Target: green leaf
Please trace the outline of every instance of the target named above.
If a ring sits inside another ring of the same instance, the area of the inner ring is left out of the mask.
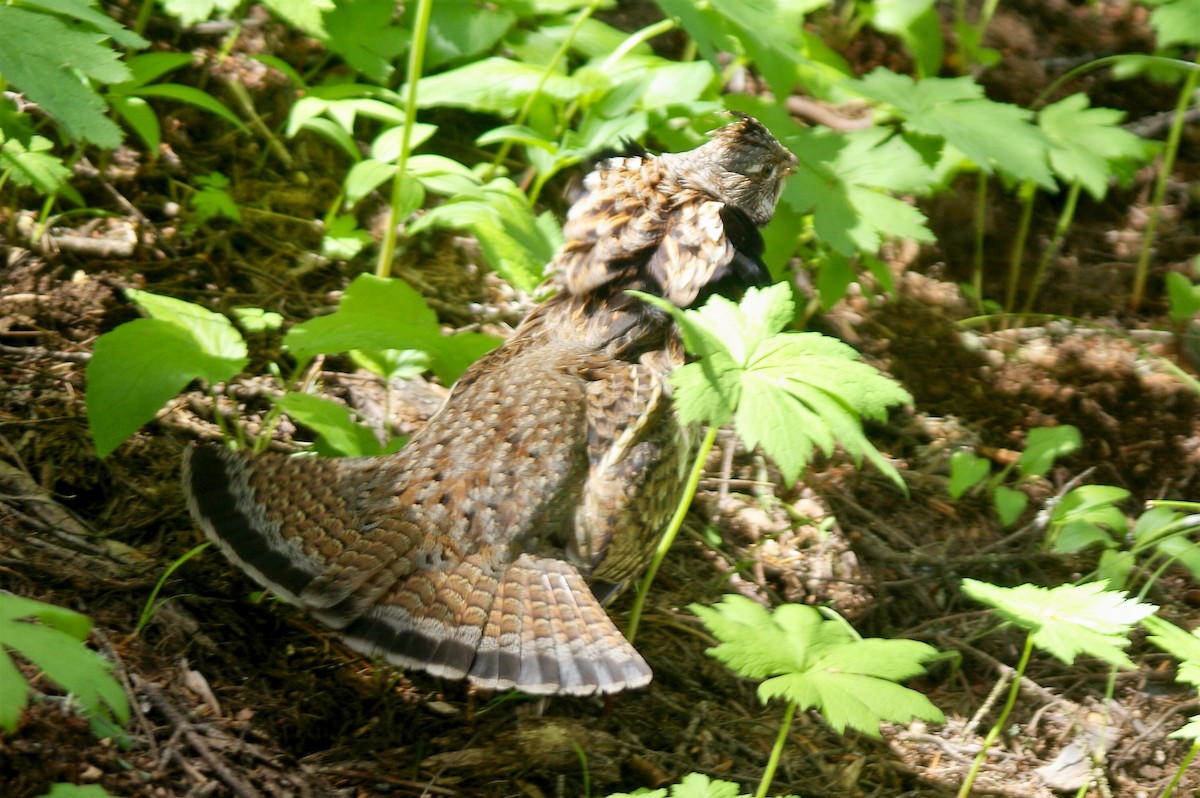
[[[21,711],[28,702],[28,686],[13,662],[9,652],[15,651],[41,669],[45,676],[72,694],[93,721],[93,729],[102,721],[125,723],[129,717],[129,709],[124,691],[111,674],[112,665],[95,652],[83,645],[92,624],[86,616],[55,606],[5,593],[0,593],[0,727],[10,732],[15,729]]]
[[[464,108],[479,112],[491,113],[508,118],[516,116],[529,96],[536,90],[542,95],[562,103],[567,103],[592,90],[592,85],[558,74],[552,74],[542,83],[544,68],[497,57],[493,57],[470,63],[453,70],[420,79],[418,90],[418,105],[424,108],[439,106]]]
[[[1089,98],[1080,92],[1044,108],[1038,115],[1038,124],[1050,142],[1049,158],[1054,171],[1068,184],[1079,182],[1098,203],[1106,195],[1109,182],[1114,176],[1114,164],[1121,161],[1144,162],[1153,152],[1153,145],[1119,126],[1125,113],[1107,108],[1089,108]]]
[[[365,246],[373,242],[373,238],[369,232],[358,228],[356,218],[352,215],[333,214],[326,222],[326,229],[322,241],[322,255],[332,259],[350,260],[359,254]]]
[[[429,24],[426,63],[427,68],[437,67],[444,63],[478,55],[492,48],[516,22],[518,16],[503,4],[491,4],[481,5],[475,0],[438,0],[432,7]]]
[[[236,221],[241,220],[241,211],[231,194],[226,190],[230,184],[229,178],[219,172],[213,172],[208,175],[196,177],[196,182],[201,188],[189,197],[189,203],[195,210],[199,221],[204,222],[216,218],[226,218]]]
[[[1048,165],[1049,142],[1041,131],[1029,122],[1032,112],[1014,105],[986,100],[983,88],[970,77],[952,78],[928,78],[918,81],[880,67],[858,81],[851,81],[847,86],[862,95],[892,105],[901,117],[906,130],[946,141],[988,174],[996,171],[1016,181],[1032,181],[1049,192],[1057,188]]]
[[[43,798],[114,798],[102,787],[98,785],[77,785],[66,783],[58,783],[51,786],[50,790]]]
[[[26,8],[43,10],[49,13],[75,19],[109,37],[122,46],[129,49],[138,49],[148,47],[151,43],[141,36],[125,27],[95,7],[93,0],[20,0],[20,5]]]
[[[671,798],[738,798],[741,792],[737,784],[730,782],[710,779],[707,775],[698,773],[689,773],[682,778],[680,782],[671,788]]]
[[[161,6],[166,13],[178,19],[182,27],[187,28],[207,20],[215,15],[226,16],[240,4],[240,0],[161,0]]]
[[[1165,277],[1171,320],[1177,323],[1186,322],[1200,312],[1200,284],[1194,284],[1183,274],[1176,272],[1168,272]]]
[[[430,227],[469,230],[477,239],[490,266],[518,289],[532,292],[541,281],[544,267],[553,257],[561,241],[561,234],[548,235],[545,225],[536,219],[525,194],[508,178],[500,178],[466,193],[452,197],[444,203],[429,210],[407,229],[414,235]]]
[[[453,382],[465,368],[500,342],[494,337],[476,333],[443,334],[435,314],[413,288],[400,279],[388,280],[365,274],[355,279],[347,288],[337,312],[312,319],[290,329],[285,336],[284,345],[302,362],[317,354],[346,352],[352,350],[417,349],[431,354],[433,372],[447,385]]]
[[[886,128],[876,127],[843,134],[826,128],[812,128],[784,137],[784,142],[800,161],[800,169],[786,182],[782,201],[801,213],[812,212],[814,230],[822,243],[845,255],[861,252],[874,253],[887,238],[912,238],[922,242],[934,240],[922,213],[911,205],[883,192],[912,193],[923,192],[932,180],[932,172],[911,145],[902,138],[890,137]]]
[[[330,399],[296,392],[289,392],[274,400],[275,404],[295,421],[312,430],[320,436],[315,445],[318,452],[326,456],[376,456],[396,449],[403,441],[398,441],[386,448],[380,444],[372,430],[354,421],[351,411],[346,407]]]
[[[1200,628],[1190,633],[1179,627],[1157,616],[1148,616],[1140,622],[1150,633],[1148,641],[1166,651],[1180,661],[1177,680],[1200,688]]]
[[[796,703],[800,709],[816,708],[839,733],[849,727],[877,738],[882,721],[907,722],[916,717],[935,722],[944,720],[941,712],[923,695],[894,683],[925,672],[921,664],[937,655],[936,650],[924,643],[908,640],[860,639],[842,622],[824,619],[816,608],[795,604],[783,605],[773,612],[740,595],[727,595],[713,608],[692,604],[690,608],[721,643],[707,652],[746,678],[766,679],[757,691],[764,702],[776,696]]]
[[[1159,48],[1166,48],[1174,45],[1193,46],[1200,45],[1200,0],[1153,0],[1146,4],[1157,6],[1151,14],[1149,22],[1157,34]]]
[[[391,0],[339,0],[332,9],[323,14],[322,22],[327,35],[326,44],[331,50],[344,58],[349,65],[377,83],[386,83],[394,70],[393,61],[409,48],[410,33],[392,23],[396,4]]]
[[[152,154],[157,154],[161,143],[161,128],[156,112],[141,97],[114,95],[108,98],[109,104],[144,143],[148,152]]]
[[[0,29],[5,32],[0,38],[0,74],[58,122],[71,138],[111,149],[121,143],[121,131],[106,115],[107,107],[103,99],[87,81],[81,81],[75,71],[98,83],[118,83],[130,79],[130,73],[120,59],[120,54],[106,43],[110,35],[73,28],[59,18],[20,7],[0,4]]]
[[[920,75],[925,76],[936,75],[940,70],[944,55],[944,45],[939,14],[934,7],[934,0],[876,0],[864,9],[870,16],[874,28],[895,35],[900,39],[915,57]]]
[[[207,93],[194,87],[178,84],[160,84],[149,86],[142,86],[131,92],[141,97],[155,97],[173,100],[191,105],[219,117],[239,129],[245,131],[245,125],[226,106]]]
[[[1190,717],[1189,723],[1168,735],[1168,738],[1175,739],[1190,739],[1194,741],[1200,741],[1200,715]]]
[[[1006,527],[1011,525],[1021,516],[1028,504],[1029,499],[1027,495],[1021,491],[1002,485],[997,485],[993,492],[993,502],[1002,525]]]
[[[990,461],[969,451],[961,450],[953,453],[949,459],[950,475],[948,487],[948,492],[952,499],[959,499],[965,491],[978,484],[989,475],[991,468]]]
[[[20,186],[32,186],[45,195],[63,194],[79,205],[84,205],[81,195],[66,182],[72,177],[72,172],[52,150],[52,142],[41,136],[34,135],[27,145],[14,138],[6,140],[0,148],[0,169],[7,173],[13,182]]]
[[[1049,532],[1055,552],[1071,553],[1097,543],[1105,547],[1115,545],[1115,539],[1123,536],[1127,524],[1125,515],[1113,505],[1130,497],[1128,490],[1111,486],[1097,485],[1086,485],[1071,490],[1055,505],[1050,517]]]
[[[290,25],[319,40],[324,41],[328,39],[323,17],[335,8],[335,0],[263,0],[263,5]]]
[[[862,434],[860,417],[884,419],[890,406],[912,401],[907,391],[872,367],[859,361],[857,353],[841,341],[815,333],[778,332],[793,318],[792,290],[784,283],[761,289],[749,289],[739,305],[717,294],[698,310],[680,310],[664,300],[635,292],[637,296],[671,314],[680,325],[686,347],[699,358],[672,373],[677,410],[683,423],[723,424],[736,407],[736,430],[747,447],[758,446],[779,465],[786,481],[797,479],[816,448],[829,453],[837,442],[859,463],[865,457],[903,486],[898,473]]]
[[[282,326],[284,318],[281,314],[256,307],[239,307],[230,309],[232,314],[241,328],[247,332],[258,333],[279,330]]]
[[[99,456],[104,457],[155,415],[171,399],[195,379],[203,379],[211,384],[226,381],[237,375],[248,362],[244,340],[227,318],[194,304],[131,289],[126,295],[152,317],[126,323],[98,338],[86,369],[87,385],[86,404],[90,431]]]
[[[1081,435],[1076,427],[1069,425],[1063,425],[1055,427],[1041,427],[1030,430],[1027,437],[1026,445],[1017,462],[1017,468],[1024,477],[1044,476],[1049,470],[1057,459],[1077,451],[1081,446]]]
[[[1136,667],[1123,651],[1129,644],[1129,635],[1133,625],[1155,612],[1158,607],[1132,599],[1123,591],[1108,591],[1106,581],[1080,585],[1068,584],[1049,589],[1027,584],[1011,588],[1004,588],[970,579],[963,579],[963,591],[975,600],[992,606],[1004,618],[1031,632],[1034,644],[1070,666],[1079,654],[1093,656],[1119,667],[1132,669]]]

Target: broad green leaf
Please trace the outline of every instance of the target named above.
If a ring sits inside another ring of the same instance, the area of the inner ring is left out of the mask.
[[[1006,527],[1014,523],[1021,515],[1028,505],[1029,497],[1022,491],[998,484],[993,491],[993,502],[1002,525]]]
[[[135,96],[111,95],[107,99],[110,105],[141,140],[145,144],[147,151],[153,155],[158,153],[161,142],[161,126],[156,112],[144,99]]]
[[[671,789],[671,798],[739,798],[742,794],[737,784],[725,781],[710,779],[707,775],[693,772],[686,775],[675,785]]]
[[[248,362],[244,340],[227,318],[192,303],[130,289],[126,294],[151,317],[126,323],[98,338],[86,369],[87,385],[86,404],[90,431],[99,456],[104,457],[155,415],[171,399],[195,379],[202,379],[211,384],[229,380],[241,371]]]
[[[402,124],[383,131],[372,143],[370,149],[370,156],[378,160],[393,163],[398,162],[405,128]],[[410,152],[424,143],[435,134],[438,129],[437,125],[421,123],[413,123],[410,141]]]
[[[530,94],[537,90],[540,94],[559,102],[566,103],[593,89],[591,85],[559,74],[552,74],[542,83],[544,68],[493,56],[453,70],[421,79],[418,89],[418,104],[422,107],[450,106],[507,117],[516,116]]]
[[[502,3],[479,4],[476,0],[439,0],[433,4],[429,25],[426,64],[428,69],[445,63],[477,55],[491,49],[517,21],[517,15]]]
[[[373,431],[359,423],[355,422],[349,409],[333,400],[308,394],[289,392],[275,400],[275,404],[295,421],[309,428],[319,435],[314,447],[323,456],[374,456],[395,450],[403,443],[403,439],[394,441],[386,447],[380,444]]]
[[[1017,462],[1017,467],[1023,476],[1044,476],[1058,458],[1078,451],[1082,444],[1080,431],[1075,427],[1068,424],[1055,427],[1042,427],[1031,429],[1028,434],[1026,444]]]
[[[113,720],[123,725],[129,718],[129,709],[124,691],[111,674],[112,665],[82,644],[91,628],[91,619],[72,611],[6,593],[0,593],[0,727],[12,732],[28,699],[28,686],[12,661],[10,652],[15,651],[38,667],[52,681],[72,694],[93,721],[93,728],[111,727]]]
[[[241,210],[230,193],[226,190],[230,184],[229,178],[218,172],[213,172],[208,175],[196,177],[196,182],[201,188],[189,197],[189,204],[195,211],[199,221],[204,222],[217,218],[226,218],[236,221],[241,220]]]
[[[983,481],[989,475],[991,468],[990,461],[969,451],[961,450],[953,453],[949,460],[950,474],[948,488],[949,495],[954,499],[959,499],[967,490]]]
[[[312,319],[290,329],[284,339],[284,344],[298,360],[306,361],[317,354],[346,352],[353,350],[416,349],[430,353],[432,370],[447,385],[453,382],[465,368],[500,342],[494,337],[476,333],[444,335],[434,313],[411,286],[399,279],[388,280],[365,274],[355,279],[347,288],[337,312]]]
[[[408,174],[416,178],[426,190],[447,197],[469,193],[477,189],[482,183],[479,177],[465,165],[444,156],[433,154],[418,154],[410,157],[407,164]]]
[[[937,655],[935,648],[913,640],[858,639],[842,622],[824,619],[815,607],[793,604],[783,605],[773,612],[742,596],[727,595],[713,607],[690,606],[721,644],[707,651],[744,677],[766,679],[757,690],[763,702],[777,696],[796,703],[800,709],[816,708],[839,733],[848,727],[878,738],[881,721],[907,722],[916,717],[940,723],[945,718],[924,696],[895,683],[925,672],[921,664]]]
[[[1170,313],[1172,320],[1178,323],[1187,321],[1200,312],[1200,284],[1195,284],[1181,273],[1171,271],[1167,273],[1165,277],[1168,296]]]
[[[1154,613],[1158,607],[1132,599],[1123,591],[1108,591],[1106,581],[1079,585],[1067,584],[1050,589],[1028,584],[1005,588],[970,579],[963,579],[963,592],[975,600],[992,606],[1004,618],[1031,632],[1034,644],[1070,666],[1080,653],[1096,657],[1119,667],[1132,669],[1136,667],[1123,651],[1130,643],[1129,635],[1133,625]]]
[[[1144,162],[1154,151],[1151,143],[1120,127],[1124,112],[1106,108],[1089,108],[1089,99],[1084,93],[1069,96],[1041,110],[1038,115],[1038,124],[1050,142],[1049,158],[1054,171],[1067,185],[1078,181],[1098,203],[1106,195],[1109,182],[1114,176],[1114,164],[1119,161]]]
[[[545,226],[536,219],[524,193],[508,178],[499,178],[470,192],[451,197],[448,201],[429,210],[409,227],[409,232],[415,235],[429,227],[469,230],[478,240],[489,265],[508,281],[521,290],[533,291],[541,281],[544,267],[553,257],[561,241],[561,235],[548,235]]]
[[[416,378],[429,369],[429,358],[427,353],[417,350],[386,349],[388,350],[351,350],[350,355],[356,365],[380,376],[387,380],[404,380]]]
[[[73,27],[57,17],[21,7],[0,5],[0,70],[6,81],[17,88],[58,122],[71,138],[111,149],[121,143],[120,129],[107,117],[107,107],[103,99],[87,81],[80,80],[77,72],[99,83],[118,83],[130,79],[130,73],[120,59],[120,54],[106,43],[110,35]]]
[[[991,101],[985,97],[983,87],[970,78],[928,78],[918,81],[880,67],[858,81],[850,82],[847,87],[865,96],[893,106],[901,117],[905,128],[912,132],[941,139],[954,147],[986,173],[996,171],[1017,181],[1031,181],[1048,191],[1057,191],[1049,168],[1048,157],[1049,142],[1041,131],[1029,122],[1032,112],[1014,105]]]
[[[944,44],[939,15],[934,7],[934,0],[877,0],[863,9],[870,15],[872,25],[879,30],[897,36],[913,54],[917,62],[919,74],[925,76],[936,75],[941,67],[944,54]]]
[[[331,50],[344,58],[349,65],[377,83],[385,84],[394,71],[393,62],[408,49],[410,34],[404,29],[393,24],[396,7],[393,0],[339,0],[332,9],[323,14],[322,23],[327,34],[326,44]]]
[[[1173,45],[1192,46],[1200,45],[1200,0],[1149,0],[1146,4],[1156,6],[1150,17],[1150,24],[1157,34],[1159,48],[1165,48]]]

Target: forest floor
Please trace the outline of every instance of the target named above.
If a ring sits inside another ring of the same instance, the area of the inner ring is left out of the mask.
[[[1007,329],[958,323],[972,314],[957,286],[969,278],[972,181],[960,193],[922,204],[941,243],[924,249],[898,242],[888,253],[898,281],[894,296],[866,284],[817,321],[902,382],[916,401],[869,434],[904,473],[911,495],[906,500],[885,477],[836,457],[818,462],[797,486],[779,485],[769,464],[723,436],[687,525],[653,589],[638,646],[656,673],[648,689],[612,699],[530,699],[469,693],[463,685],[393,670],[357,655],[304,613],[277,600],[255,600],[256,586],[216,552],[205,552],[170,574],[146,628],[135,631],[150,592],[171,564],[203,539],[188,518],[179,483],[180,454],[191,442],[220,436],[206,394],[191,390],[103,462],[94,453],[84,416],[85,367],[95,337],[137,316],[120,289],[137,287],[222,308],[252,304],[301,321],[334,307],[338,293],[366,264],[314,261],[321,233],[294,218],[320,218],[339,188],[298,140],[294,156],[308,177],[284,169],[250,140],[183,111],[165,131],[172,157],[141,164],[124,151],[80,182],[87,199],[110,214],[71,229],[69,217],[36,243],[28,240],[31,210],[0,209],[6,260],[0,264],[0,588],[88,614],[97,624],[90,642],[113,661],[134,706],[127,749],[98,741],[45,682],[15,734],[0,734],[0,795],[33,798],[58,781],[101,784],[113,796],[581,796],[667,785],[695,770],[754,789],[776,735],[784,707],[759,703],[753,683],[735,677],[704,651],[712,644],[686,607],[734,590],[759,599],[831,605],[867,636],[914,638],[957,655],[912,684],[946,713],[946,725],[884,726],[882,740],[832,732],[817,716],[799,714],[771,791],[815,798],[954,795],[994,716],[993,684],[1017,659],[1023,638],[959,594],[960,579],[1054,585],[1080,577],[1096,566],[1094,553],[1065,559],[1045,552],[1037,512],[1074,480],[1126,487],[1130,516],[1151,499],[1200,499],[1200,396],[1161,366],[1167,361],[1195,374],[1166,311],[1162,276],[1187,269],[1200,248],[1200,216],[1191,187],[1200,175],[1200,127],[1189,125],[1165,206],[1145,306],[1131,313],[1128,296],[1154,175],[1150,168],[1099,204],[1084,202],[1036,309],[1057,318]],[[1169,658],[1137,639],[1129,650],[1140,669],[1116,673],[1086,657],[1069,666],[1035,655],[1010,726],[980,775],[976,793],[1030,798],[1075,793],[1092,773],[1089,749],[1102,737],[1108,750],[1089,796],[1159,796],[1189,747],[1164,735],[1199,711],[1194,693],[1174,683]],[[1143,16],[1115,3],[1003,2],[988,40],[1004,57],[983,79],[992,99],[1025,104],[1072,63],[1116,52],[1144,52],[1151,41]],[[505,332],[530,306],[477,267],[471,242],[445,237],[410,245],[400,268],[450,324]],[[1030,507],[1014,526],[1001,527],[985,496],[947,497],[947,457],[959,447],[974,447],[1002,467],[1016,457],[1033,426],[1078,426],[1084,445],[1029,491]],[[387,386],[333,358],[322,375],[329,388],[369,418],[388,406],[399,429],[414,429],[435,409],[444,389],[421,381]],[[182,201],[175,176],[218,170],[230,176],[246,220],[189,236],[170,211]],[[1094,73],[1074,88],[1162,133],[1176,90]],[[990,194],[986,295],[999,297],[1018,206],[1011,193]],[[1200,585],[1183,569],[1166,570],[1146,597],[1185,629],[1200,624]],[[260,114],[276,123],[288,97],[269,74],[246,83]],[[249,424],[266,409],[270,385],[259,377],[231,387]],[[863,72],[894,57],[894,43],[881,39],[848,55]],[[1037,252],[1052,233],[1057,199],[1042,198],[1030,238]],[[255,342],[251,375],[277,352],[278,338]],[[259,50],[270,24],[247,28],[238,47]],[[1200,768],[1192,767],[1175,794],[1200,795]],[[193,48],[213,48],[217,38],[194,34]],[[627,596],[611,610],[620,623],[631,605]]]

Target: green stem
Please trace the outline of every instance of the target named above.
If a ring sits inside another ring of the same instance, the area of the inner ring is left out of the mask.
[[[415,123],[417,92],[422,70],[432,6],[432,0],[418,0],[413,26],[413,40],[409,55],[407,74],[407,90],[405,102],[405,115],[401,148],[393,181],[389,212],[375,272],[377,276],[385,278],[390,276],[397,240],[397,229],[401,221],[399,215],[403,202],[407,165],[411,149],[411,138],[412,128]]]
[[[696,492],[704,467],[705,461],[715,442],[718,426],[710,426],[697,452],[687,481],[672,518],[658,545],[651,563],[638,587],[634,605],[631,611],[627,634],[628,641],[633,642],[637,631],[647,595],[659,568],[679,531]]]
[[[1200,72],[1189,71],[1179,94],[1172,123],[1164,150],[1162,163],[1156,182],[1135,274],[1130,300],[1131,309],[1137,311],[1142,303],[1151,254],[1154,246],[1161,209],[1165,196],[1167,183],[1173,171],[1175,159],[1178,152],[1184,122],[1185,112],[1190,105],[1200,79]]]
[[[973,258],[972,285],[975,294],[974,299],[977,309],[981,314],[984,310],[983,293],[984,246],[988,187],[988,175],[981,170],[978,174],[975,213],[975,236]]]
[[[967,798],[971,788],[986,757],[989,749],[999,736],[1006,723],[1020,691],[1020,684],[1033,650],[1033,643],[1032,634],[1028,634],[1025,643],[1020,660],[1013,675],[1011,684],[1005,704],[983,743],[980,751],[974,761],[958,793],[956,798]]]
[[[635,32],[625,39],[602,63],[599,68],[600,72],[605,73],[622,58],[639,45],[657,36],[665,33],[675,28],[676,24],[672,18],[666,18]]]
[[[1181,780],[1189,765],[1200,750],[1200,740],[1195,740],[1191,748],[1178,767],[1171,781],[1163,792],[1161,798],[1170,798],[1174,790]]]
[[[143,34],[157,4],[156,0],[142,0],[132,31],[139,35]]]
[[[795,701],[789,701],[769,759],[756,793],[754,798],[764,798],[772,781],[781,757],[783,749],[797,705]]]
[[[1020,221],[1010,254],[1009,272],[1005,295],[1005,313],[1014,311],[1025,246],[1031,223],[1033,207],[1037,192],[1036,184],[1027,180],[1022,183],[1018,192],[1022,206]]]
[[[581,9],[563,42],[545,67],[536,86],[527,98],[513,123],[519,126],[524,124],[544,86],[560,61],[564,58],[583,24],[599,6],[601,0],[593,0],[587,7]],[[502,145],[492,162],[486,175],[485,182],[491,181],[499,167],[506,159],[513,145],[513,141],[509,138]]]
[[[1049,263],[1058,255],[1064,242],[1066,233],[1073,220],[1082,187],[1082,182],[1076,181],[1070,187],[1054,231],[1054,236],[1050,246],[1045,249],[1038,262],[1021,314],[1029,314],[1044,280]]]

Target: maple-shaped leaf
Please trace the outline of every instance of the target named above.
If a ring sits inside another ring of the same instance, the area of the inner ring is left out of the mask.
[[[985,97],[983,87],[969,77],[953,78],[928,78],[918,81],[880,67],[858,81],[849,81],[847,87],[867,97],[895,107],[906,131],[943,140],[987,173],[997,172],[1018,181],[1030,181],[1049,191],[1057,190],[1048,162],[1049,142],[1043,133],[1030,122],[1032,112],[1015,105],[992,101]]]
[[[1134,624],[1154,613],[1158,607],[1131,599],[1125,591],[1108,591],[1106,581],[1078,585],[1068,584],[1048,588],[1027,584],[1006,588],[970,579],[963,579],[963,591],[971,598],[991,606],[1003,617],[1031,633],[1034,645],[1070,665],[1080,653],[1093,656],[1117,666],[1130,669],[1136,667],[1122,649],[1129,645],[1129,634]]]
[[[1038,123],[1050,142],[1049,158],[1054,171],[1068,184],[1078,182],[1098,202],[1106,195],[1115,164],[1121,161],[1142,162],[1154,153],[1156,145],[1120,127],[1125,112],[1107,108],[1089,108],[1089,99],[1085,94],[1077,93],[1046,107],[1038,113]]]
[[[896,683],[925,672],[922,663],[938,654],[931,646],[914,640],[861,639],[842,621],[825,619],[817,608],[789,603],[772,612],[741,595],[727,595],[713,607],[690,606],[721,644],[707,651],[742,676],[764,680],[757,691],[762,702],[778,696],[796,704],[799,709],[817,709],[839,734],[849,727],[877,738],[881,721],[904,722],[917,718],[939,723],[945,718],[924,695]]]
[[[1200,628],[1190,633],[1163,619],[1152,615],[1143,619],[1141,623],[1150,633],[1148,638],[1150,642],[1169,653],[1180,661],[1176,680],[1200,687]]]
[[[911,402],[911,397],[900,385],[859,360],[858,352],[834,338],[811,332],[780,332],[793,318],[794,306],[788,285],[778,284],[764,289],[749,289],[740,304],[718,295],[696,310],[682,310],[661,299],[643,294],[638,296],[672,314],[681,328],[685,345],[699,359],[673,371],[674,400],[682,422],[722,425],[734,414],[736,431],[748,448],[759,447],[776,462],[788,482],[796,480],[817,449],[829,455],[838,444],[859,463],[865,457],[903,487],[899,474],[862,433],[861,418],[883,419],[892,405]]]

